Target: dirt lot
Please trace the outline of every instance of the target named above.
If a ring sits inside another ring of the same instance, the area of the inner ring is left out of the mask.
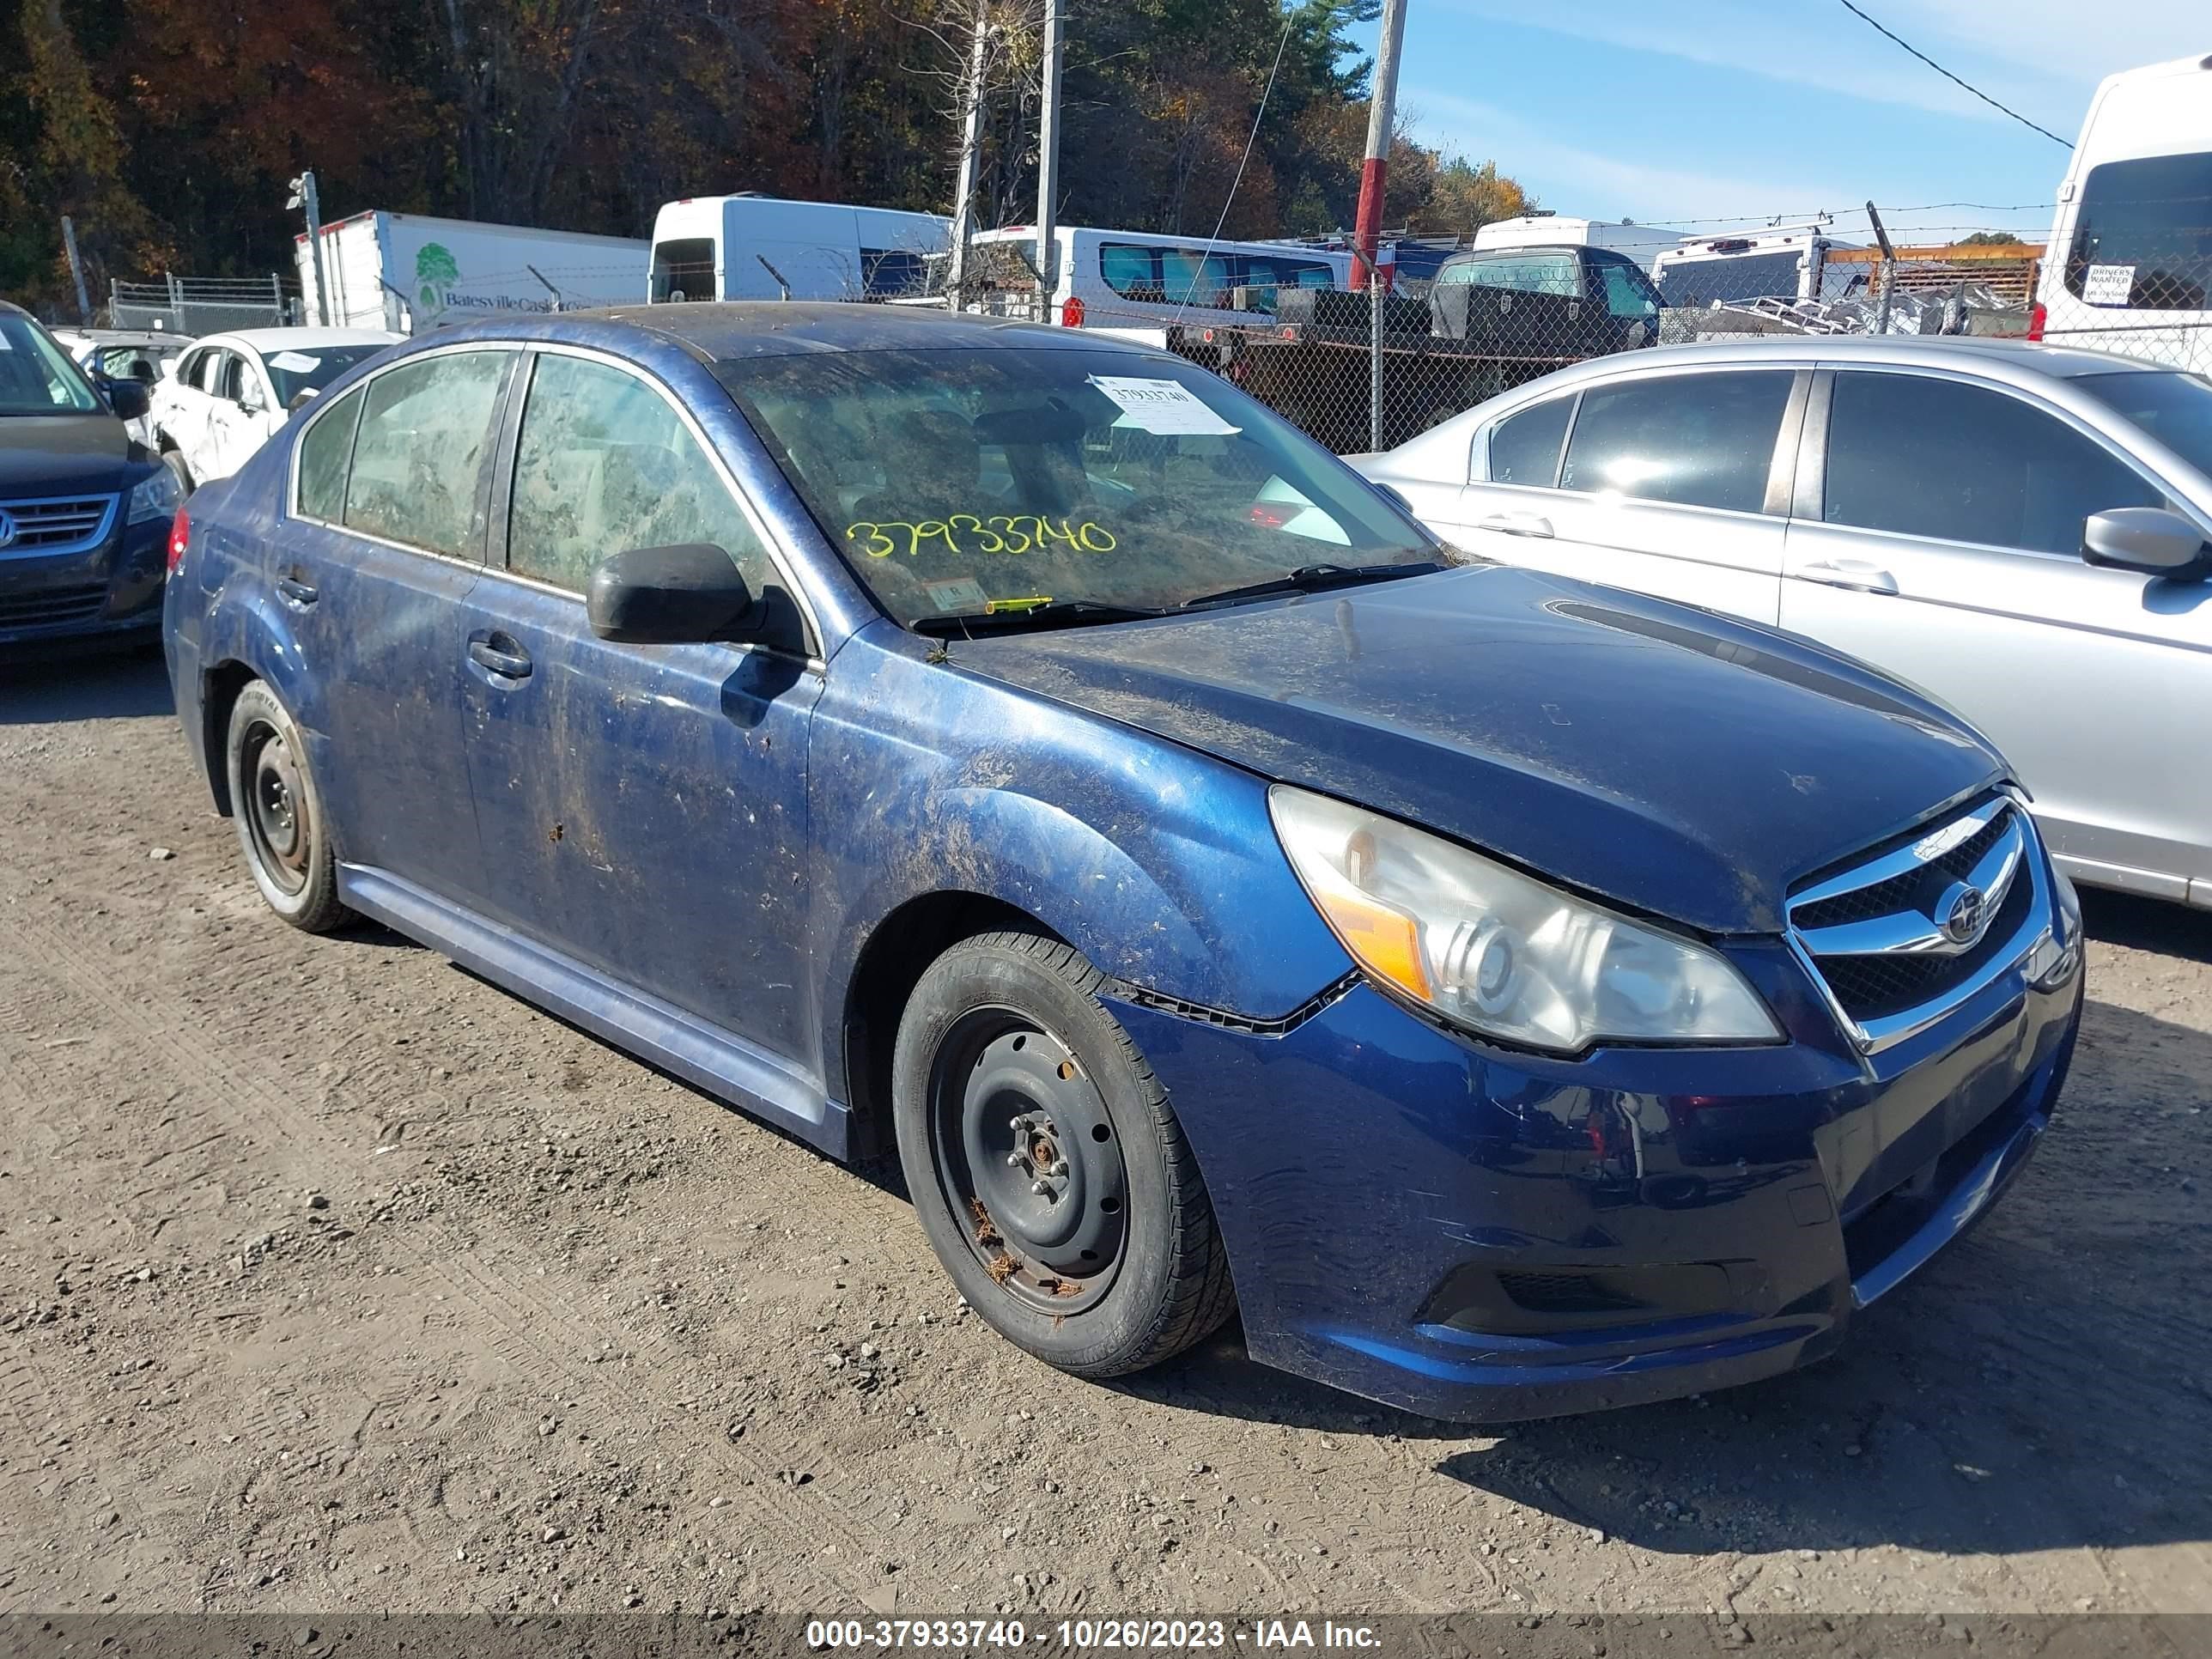
[[[1430,1610],[2212,1611],[2212,916],[2092,898],[2091,1009],[2062,1125],[1996,1218],[1859,1326],[1844,1356],[1809,1373],[1705,1401],[1475,1434],[1404,1417],[1252,1367],[1232,1332],[1162,1372],[1115,1389],[1077,1382],[1026,1360],[960,1309],[901,1199],[379,930],[310,940],[266,915],[187,764],[156,665],[138,659],[0,677],[0,1611],[614,1608],[1037,1613]]]

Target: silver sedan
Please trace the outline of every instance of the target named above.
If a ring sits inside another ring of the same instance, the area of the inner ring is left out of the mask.
[[[1989,339],[1794,337],[1667,348],[1585,362],[1519,387],[1384,453],[1350,459],[1439,532],[1472,552],[1774,623],[1876,665],[1946,699],[1991,737],[2018,769],[2059,863],[2079,880],[2212,908],[2212,383],[2203,376],[2087,351]]]

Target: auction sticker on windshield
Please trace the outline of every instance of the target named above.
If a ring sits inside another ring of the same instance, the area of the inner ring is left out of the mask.
[[[310,373],[321,367],[319,359],[289,349],[273,355],[268,361],[270,368],[290,373]]]
[[[1239,431],[1182,384],[1167,379],[1092,375],[1089,383],[1125,411],[1114,423],[1117,427],[1132,428],[1158,435],[1231,435]]]
[[[973,578],[959,578],[930,581],[925,584],[925,589],[936,610],[942,614],[970,611],[988,605],[988,599],[980,582]]]

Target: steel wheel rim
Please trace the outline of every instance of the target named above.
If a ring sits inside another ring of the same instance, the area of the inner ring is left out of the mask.
[[[266,878],[287,896],[295,896],[307,886],[313,830],[303,778],[284,734],[266,721],[256,720],[247,730],[240,752],[240,804],[256,860]]]
[[[961,1015],[939,1045],[929,1085],[928,1114],[933,1162],[941,1192],[970,1252],[1000,1288],[1018,1303],[1058,1318],[1097,1306],[1116,1279],[1126,1252],[1128,1182],[1118,1134],[1102,1095],[1066,1042],[1018,1010],[991,1006]]]

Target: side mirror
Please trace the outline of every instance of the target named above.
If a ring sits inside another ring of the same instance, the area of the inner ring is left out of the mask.
[[[1408,518],[1417,517],[1411,501],[1398,488],[1387,483],[1369,478],[1368,483],[1373,489],[1392,503]]]
[[[2186,580],[2203,574],[2212,563],[2212,551],[2198,526],[2179,514],[2161,507],[2130,507],[2108,510],[2088,516],[2084,526],[2082,558],[2092,565]]]
[[[761,607],[731,557],[720,547],[704,543],[629,550],[604,558],[592,570],[587,587],[587,617],[594,635],[613,641],[630,643],[684,643],[744,639]]]
[[[149,392],[144,385],[136,380],[112,380],[102,379],[100,386],[113,413],[120,419],[127,421],[141,418],[147,415],[151,405]]]
[[[319,395],[318,388],[306,387],[296,392],[285,406],[287,413],[295,413],[305,407]]]

